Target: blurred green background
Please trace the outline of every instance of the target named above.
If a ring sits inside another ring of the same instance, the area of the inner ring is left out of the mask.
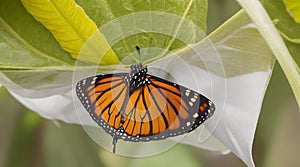
[[[160,167],[170,166],[175,167],[179,166],[194,167],[216,167],[220,166],[225,167],[229,166],[240,167],[245,166],[242,161],[233,154],[223,155],[189,146],[178,144],[170,150],[152,157],[142,158],[129,158],[115,155],[103,149],[93,142],[87,135],[81,126],[59,122],[60,126],[56,126],[53,121],[44,119],[34,112],[30,111],[24,107],[10,95],[4,87],[0,87],[0,153],[0,167],[38,167],[42,166],[49,167],[66,167],[70,166],[75,167],[87,166],[92,167],[104,167],[127,166],[133,167],[137,166],[150,167],[155,166]],[[300,132],[297,130],[300,125],[300,113],[294,97],[286,79],[279,65],[276,63],[270,83],[264,101],[255,138],[253,150],[253,155],[257,166],[269,167],[292,166],[300,166]],[[239,5],[233,0],[209,0],[208,27],[208,32],[211,32],[240,9]]]

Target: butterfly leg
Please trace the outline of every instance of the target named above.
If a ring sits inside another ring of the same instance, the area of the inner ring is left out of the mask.
[[[121,138],[122,134],[123,136],[124,130],[123,126],[120,126],[114,134],[113,137],[113,144],[112,142],[113,146],[113,153],[115,153],[116,149],[116,145],[119,138]]]
[[[113,138],[113,152],[115,155],[117,141],[118,139],[119,138],[115,135]]]

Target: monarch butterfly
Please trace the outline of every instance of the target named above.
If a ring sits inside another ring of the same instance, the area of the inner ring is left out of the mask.
[[[131,73],[118,73],[93,76],[82,80],[77,83],[76,92],[83,106],[87,110],[94,121],[113,137],[113,153],[115,153],[116,144],[118,139],[135,142],[144,141],[158,140],[187,133],[193,131],[207,119],[212,116],[215,110],[214,104],[206,97],[190,89],[180,85],[152,75],[147,74],[147,67],[144,67],[140,64],[130,66]]]

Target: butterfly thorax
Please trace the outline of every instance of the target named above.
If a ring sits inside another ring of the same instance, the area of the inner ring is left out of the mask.
[[[129,88],[129,93],[131,94],[136,90],[140,88],[144,85],[149,83],[148,79],[146,77],[147,71],[147,67],[144,67],[140,64],[135,64],[137,65],[131,65],[130,70],[131,68],[131,73],[130,71],[129,76],[124,79],[127,84],[128,84]]]

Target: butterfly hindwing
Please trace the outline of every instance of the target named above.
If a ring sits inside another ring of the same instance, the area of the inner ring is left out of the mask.
[[[121,116],[121,112],[120,114],[121,109],[125,104],[126,96],[128,96],[128,90],[123,78],[129,74],[127,73],[118,73],[112,74],[99,75],[92,77],[87,78],[82,80],[77,83],[76,89],[77,95],[84,107],[89,113],[95,122],[102,127],[105,131],[111,135],[115,134],[115,129],[118,129],[120,126]]]

